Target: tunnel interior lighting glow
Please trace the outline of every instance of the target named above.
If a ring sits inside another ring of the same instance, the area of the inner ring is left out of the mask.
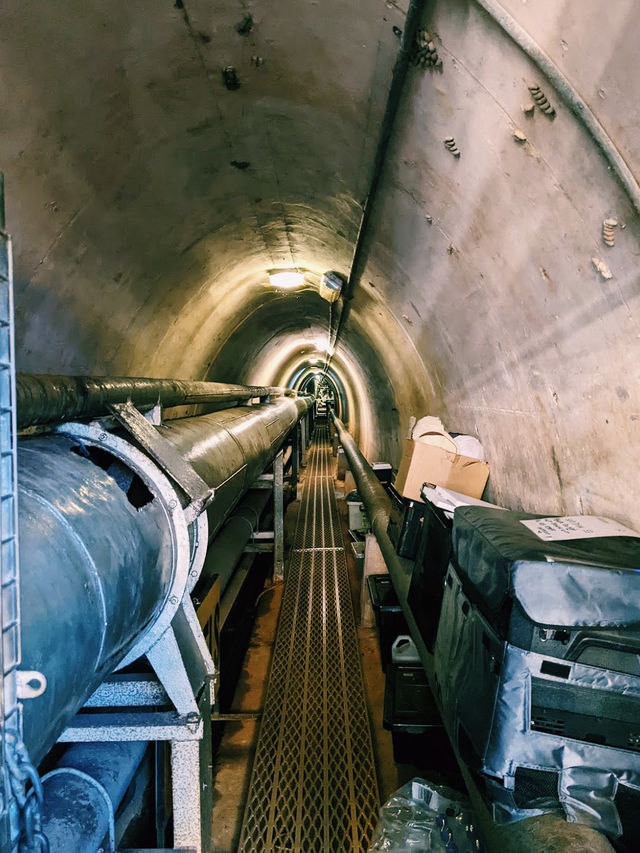
[[[282,289],[294,289],[301,286],[304,282],[304,275],[296,270],[290,269],[288,270],[274,270],[269,273],[269,281],[271,286]]]
[[[325,353],[328,355],[334,355],[334,347],[328,342],[327,337],[319,337],[314,339],[309,342],[317,350],[321,353]]]

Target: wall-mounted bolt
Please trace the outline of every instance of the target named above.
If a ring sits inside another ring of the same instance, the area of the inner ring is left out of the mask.
[[[602,230],[602,237],[603,241],[607,246],[612,247],[615,245],[615,230],[618,225],[618,221],[613,218],[608,218],[603,221]]]
[[[98,437],[100,441],[105,441],[107,437],[107,435],[105,432],[101,432]]]
[[[433,217],[429,214],[425,215],[425,217],[426,223],[432,224],[433,222]]]
[[[178,603],[178,597],[174,595],[173,595],[169,597],[169,602],[170,604],[175,605]]]
[[[240,86],[240,82],[236,71],[233,66],[225,66],[222,71],[223,80],[226,87],[229,91],[237,90]]]
[[[518,129],[516,129],[513,134],[513,136],[514,140],[521,144],[527,141],[527,137],[526,136],[523,132]]]
[[[555,118],[556,113],[554,108],[549,101],[538,85],[528,87],[536,106],[551,119]]]
[[[195,732],[197,729],[202,718],[197,712],[191,712],[186,715],[186,725],[189,730]]]
[[[454,137],[448,137],[443,140],[443,144],[447,149],[454,157],[459,158],[461,153],[456,144]]]

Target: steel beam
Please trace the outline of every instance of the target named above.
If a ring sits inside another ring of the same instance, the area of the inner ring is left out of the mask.
[[[283,578],[284,572],[284,529],[283,460],[283,452],[281,449],[274,459],[273,468],[273,481],[274,545],[274,558],[273,569],[274,579],[278,580]]]

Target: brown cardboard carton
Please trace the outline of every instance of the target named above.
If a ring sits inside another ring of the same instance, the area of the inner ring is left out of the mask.
[[[404,449],[395,483],[395,489],[407,498],[421,500],[420,491],[423,483],[445,487],[457,492],[481,499],[489,474],[489,465],[485,462],[450,452],[439,447],[408,439],[404,442]]]

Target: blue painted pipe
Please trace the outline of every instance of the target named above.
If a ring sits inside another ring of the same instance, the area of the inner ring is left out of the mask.
[[[157,616],[172,574],[171,554],[163,511],[156,500],[139,510],[132,506],[114,478],[90,461],[71,451],[78,442],[63,436],[30,439],[20,443],[18,452],[22,643],[23,668],[42,672],[48,681],[44,695],[24,703],[24,741],[36,766],[49,750],[69,720],[130,649],[140,631]]]
[[[148,746],[144,741],[123,743],[82,743],[71,746],[64,754],[55,769],[43,777],[44,800],[42,810],[42,829],[48,840],[52,853],[96,853],[97,849],[115,850],[114,816],[139,767]]]

